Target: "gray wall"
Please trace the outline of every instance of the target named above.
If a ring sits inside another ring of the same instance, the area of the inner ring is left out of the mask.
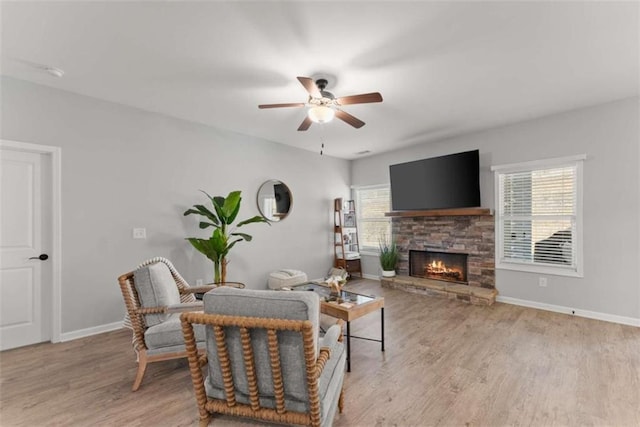
[[[234,190],[244,192],[239,219],[257,215],[256,194],[261,183],[272,178],[284,181],[293,192],[293,209],[288,219],[271,225],[251,224],[240,229],[254,236],[253,242],[241,242],[232,249],[227,279],[243,282],[252,288],[265,288],[269,271],[280,268],[294,268],[306,271],[310,278],[324,277],[332,263],[332,218],[333,198],[349,196],[350,162],[258,139],[8,78],[2,78],[2,139],[62,147],[62,333],[108,324],[122,319],[124,308],[116,278],[146,259],[156,256],[168,257],[187,280],[193,283],[196,279],[213,280],[212,264],[183,239],[188,236],[206,236],[206,232],[198,230],[196,216],[183,217],[182,213],[193,204],[208,202],[198,190],[202,189],[213,195],[225,195]],[[133,227],[146,227],[147,240],[132,240]]]
[[[294,196],[292,215],[283,222],[271,225],[251,224],[243,230],[254,236],[254,242],[237,244],[230,257],[229,280],[243,281],[251,288],[264,288],[268,272],[277,268],[296,268],[306,271],[311,279],[323,276],[332,262],[332,198],[348,196],[348,186],[387,183],[389,164],[478,148],[481,154],[482,206],[494,208],[492,165],[587,153],[584,171],[584,279],[549,276],[547,289],[537,286],[538,275],[501,270],[496,274],[496,285],[502,296],[640,319],[639,273],[640,201],[638,98],[634,98],[396,151],[350,162],[257,139],[12,79],[2,78],[0,138],[62,147],[62,333],[121,321],[124,309],[115,278],[153,255],[169,257],[187,280],[212,279],[211,264],[184,240],[185,236],[200,235],[195,217],[182,217],[182,212],[193,204],[205,201],[198,188],[220,196],[236,189],[244,191],[240,219],[257,214],[255,195],[260,183],[273,177],[289,184]],[[364,257],[363,264],[366,275],[379,276],[376,257]],[[131,228],[146,227],[147,240],[132,240]]]
[[[640,252],[639,247],[640,191],[639,158],[639,98],[631,98],[620,101],[551,116],[432,143],[424,144],[354,161],[352,165],[352,186],[389,183],[388,165],[473,149],[480,149],[482,207],[494,208],[493,178],[490,166],[580,154],[588,155],[584,167],[584,279],[548,275],[548,288],[538,287],[538,274],[501,270],[496,271],[496,286],[501,296],[631,318],[640,318],[639,269]],[[363,263],[366,275],[378,275],[377,264],[368,261]]]

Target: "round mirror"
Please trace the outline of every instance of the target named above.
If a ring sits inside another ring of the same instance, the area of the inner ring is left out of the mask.
[[[280,181],[276,180],[269,180],[262,184],[258,191],[257,200],[258,208],[261,214],[269,221],[276,222],[286,218],[290,211],[292,203],[292,196],[288,187]]]

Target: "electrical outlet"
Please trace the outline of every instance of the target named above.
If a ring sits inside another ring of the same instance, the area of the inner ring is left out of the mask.
[[[132,235],[134,240],[135,239],[146,239],[146,229],[144,228],[133,228]]]
[[[203,284],[203,279],[197,279],[196,282],[196,286],[202,286]]]
[[[545,277],[539,277],[539,286],[542,287],[547,287],[547,278]]]

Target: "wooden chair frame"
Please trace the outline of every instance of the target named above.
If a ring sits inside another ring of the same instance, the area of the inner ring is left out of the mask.
[[[190,312],[181,314],[182,329],[184,335],[190,370],[200,417],[200,427],[207,426],[212,415],[216,413],[260,419],[271,422],[315,426],[321,426],[320,402],[318,387],[318,380],[331,353],[329,348],[321,347],[317,359],[314,344],[312,321],[306,320],[295,320],[219,315]],[[285,410],[285,395],[277,335],[278,331],[298,331],[302,336],[309,401],[309,412],[294,412]],[[202,354],[197,350],[193,324],[207,325],[213,328],[220,367],[224,384],[225,400],[217,399],[207,396],[205,390],[202,369],[208,362],[207,354]],[[258,386],[251,340],[251,329],[265,329],[267,333],[268,346],[274,387],[275,409],[261,406],[258,391]],[[249,404],[237,402],[235,397],[236,391],[231,370],[231,363],[225,339],[224,327],[239,327],[243,355],[249,390]],[[344,386],[339,396],[338,407],[340,414],[343,410]]]
[[[137,355],[138,369],[131,391],[137,391],[141,384],[148,363],[187,357],[187,351],[183,351],[154,354],[148,354],[148,348],[145,342],[144,334],[147,328],[144,316],[145,314],[170,313],[197,309],[192,306],[181,309],[171,309],[167,307],[150,307],[142,308],[139,297],[134,284],[134,272],[130,272],[120,276],[118,280],[127,311],[129,323],[133,332],[133,348]],[[213,286],[190,287],[179,274],[168,260],[161,258],[155,258],[140,265],[139,268],[158,262],[166,263],[176,283],[183,303],[196,303],[195,293],[204,293],[216,287]]]

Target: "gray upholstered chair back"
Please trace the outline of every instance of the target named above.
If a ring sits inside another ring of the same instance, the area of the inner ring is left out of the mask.
[[[318,295],[312,292],[250,290],[220,287],[204,294],[204,313],[182,313],[181,320],[195,395],[200,415],[200,426],[208,425],[211,415],[216,413],[248,417],[279,423],[327,427],[331,425],[337,410],[343,411],[343,386],[346,361],[346,353],[342,339],[342,322],[338,321],[328,329],[322,338],[318,338],[320,302]],[[196,326],[204,326],[206,330],[206,356],[200,357],[196,352]],[[202,367],[207,367],[205,380]]]
[[[134,283],[140,302],[142,308],[169,306],[180,304],[180,293],[175,281],[167,265],[159,262],[139,268],[134,271]],[[165,312],[158,314],[145,314],[145,322],[148,327],[154,326],[167,320],[171,316]]]
[[[207,292],[198,288],[191,288],[180,275],[169,260],[159,257],[148,260],[141,264],[133,271],[119,276],[118,281],[127,310],[124,325],[132,329],[134,350],[137,354],[138,370],[132,389],[135,392],[140,386],[148,363],[186,357],[186,353],[179,316],[180,312],[202,310],[202,303],[195,299],[194,294],[196,290]],[[201,346],[204,346],[204,329],[200,325],[197,329],[197,338]]]
[[[317,344],[319,325],[319,298],[314,292],[293,292],[238,289],[227,287],[220,287],[204,295],[204,313],[214,314],[294,320],[309,320],[313,325],[313,344]],[[281,331],[278,335],[283,380],[286,400],[297,410],[304,410],[308,403],[305,359],[301,333]],[[253,351],[258,380],[259,395],[268,399],[274,396],[274,389],[266,331],[256,329],[252,334]],[[237,399],[241,402],[248,402],[249,388],[246,378],[241,342],[238,328],[228,327],[225,331],[235,385],[238,393]],[[209,357],[209,375],[205,384],[208,396],[224,399],[224,385],[216,349],[215,339],[211,328],[206,329],[207,350]]]

